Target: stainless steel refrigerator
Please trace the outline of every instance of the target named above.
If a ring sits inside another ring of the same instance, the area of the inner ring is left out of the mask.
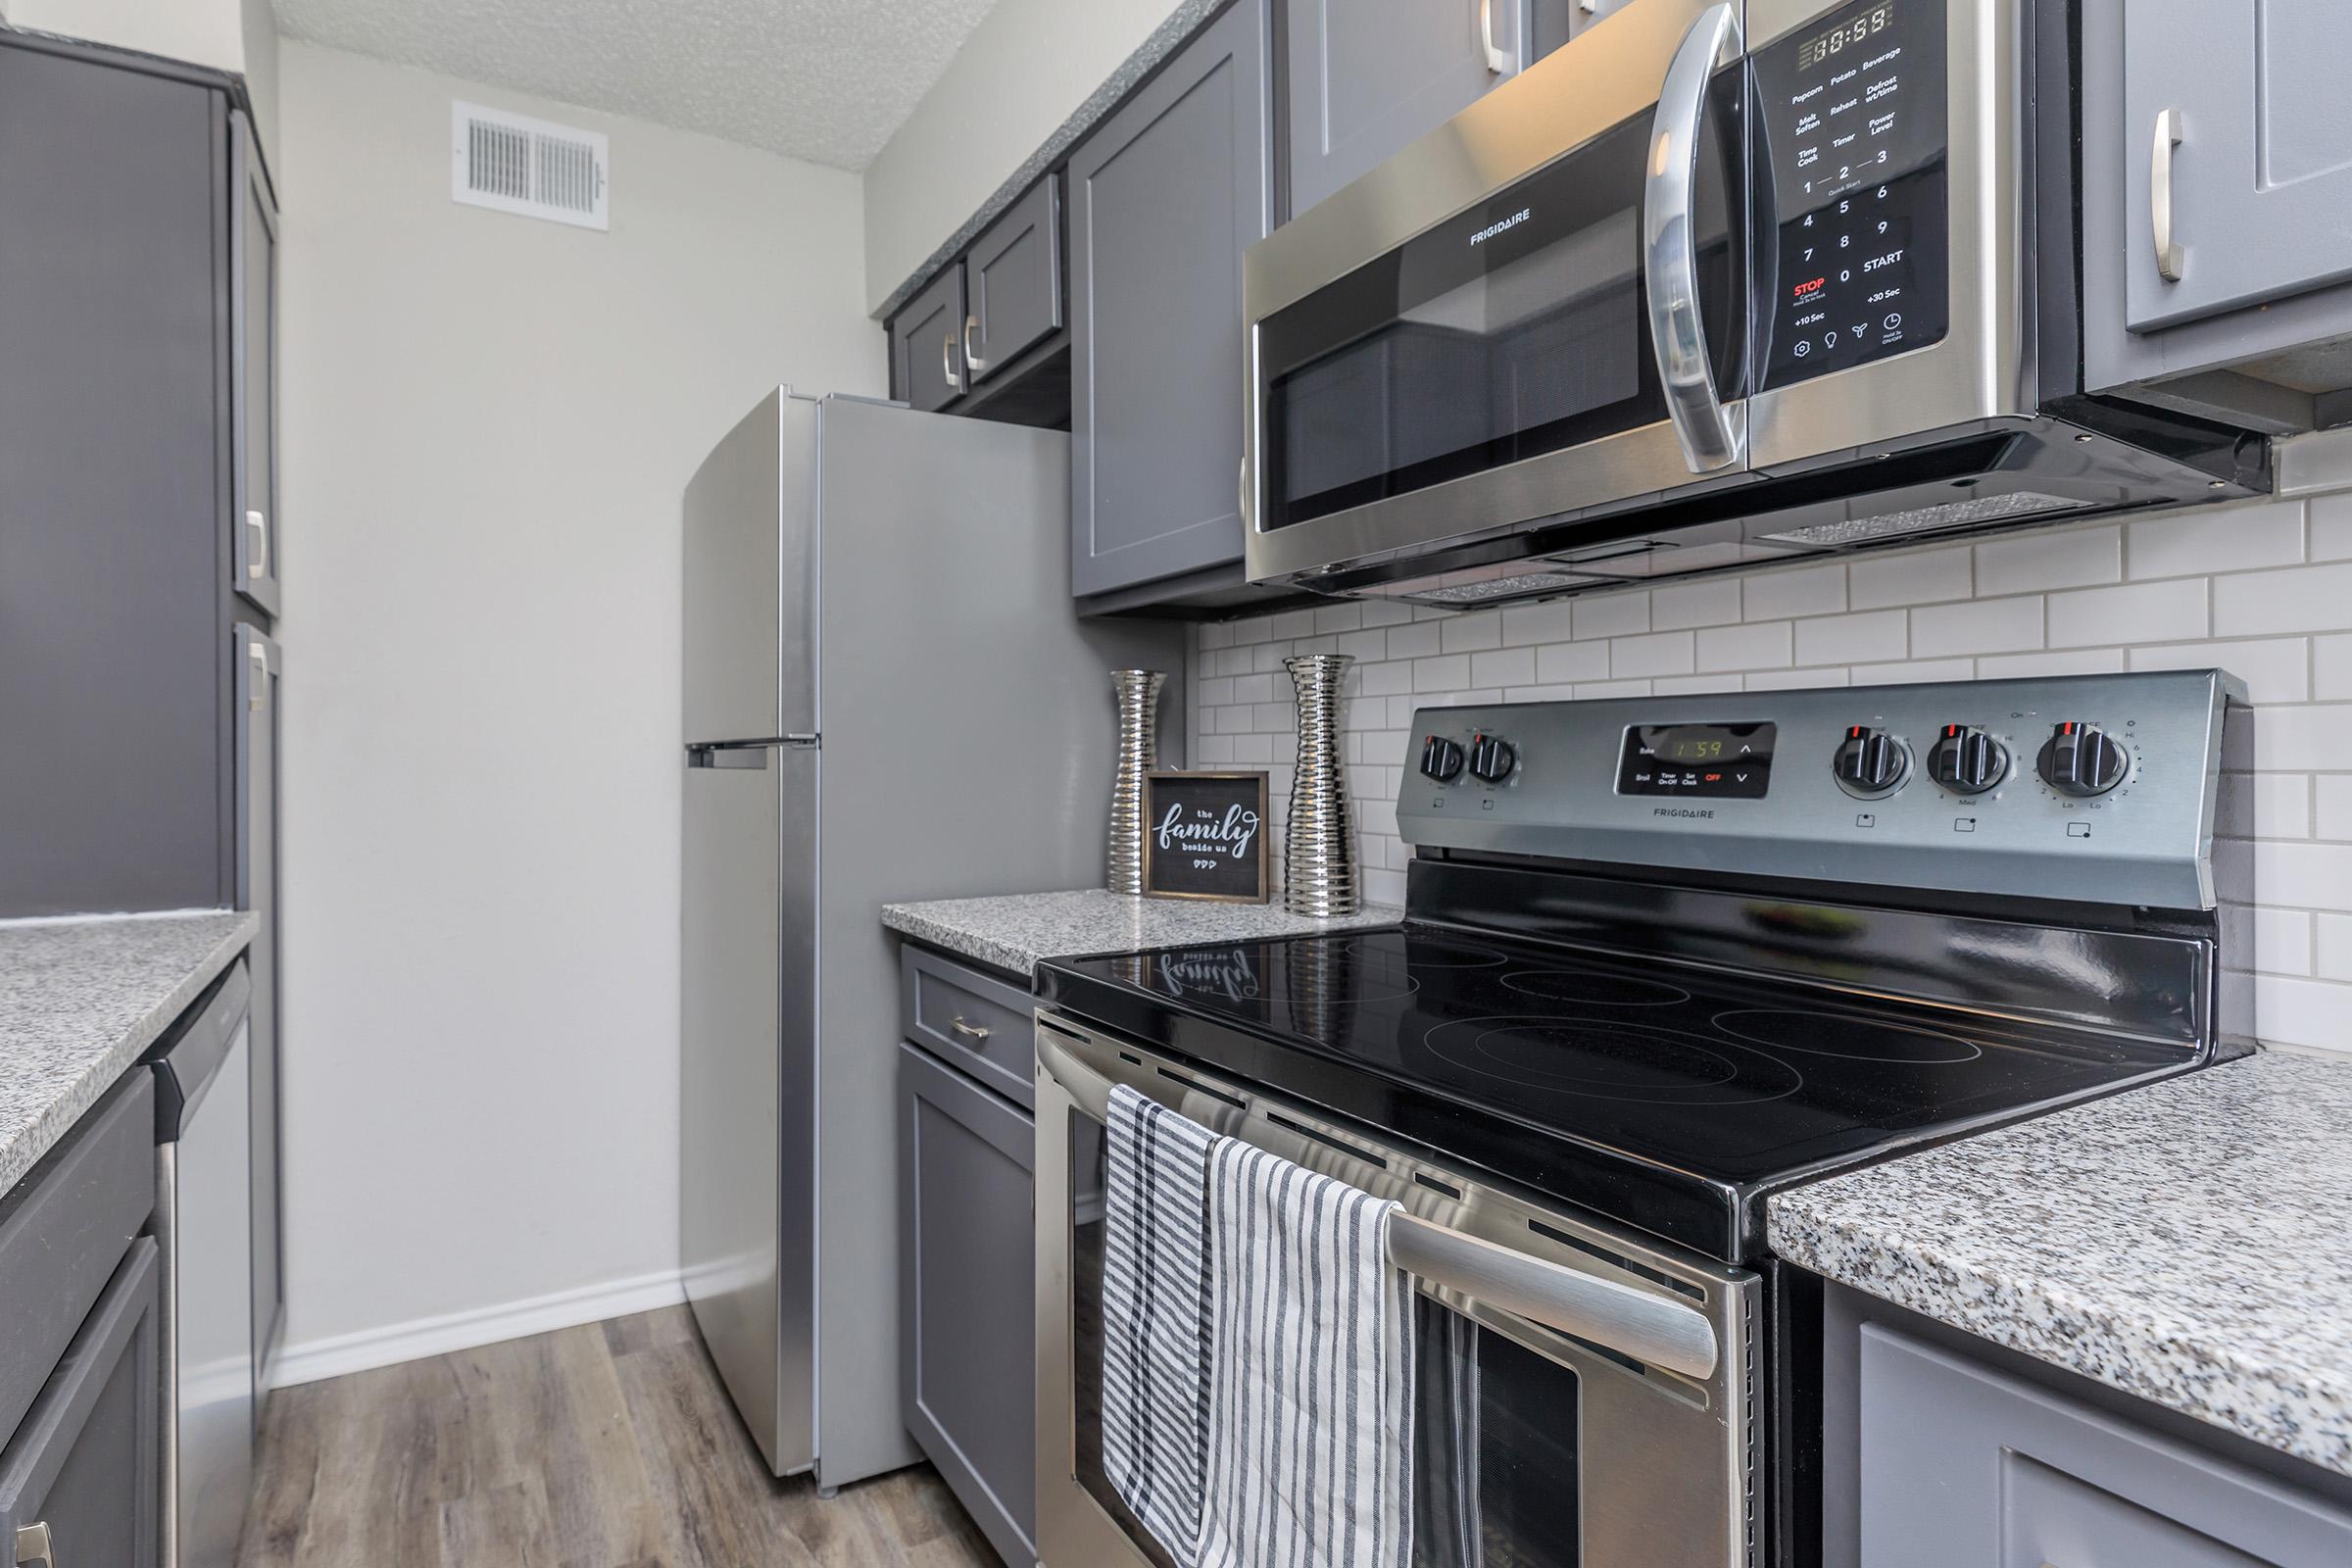
[[[826,1490],[918,1458],[900,1418],[894,1086],[898,1011],[895,946],[878,921],[884,902],[1102,885],[1114,733],[1108,670],[1138,665],[1171,672],[1162,714],[1182,713],[1183,634],[1165,623],[1079,621],[1071,598],[1067,435],[783,390],[763,400],[709,456],[684,497],[682,1261],[693,1313],[748,1427],[777,1475],[811,1469]]]

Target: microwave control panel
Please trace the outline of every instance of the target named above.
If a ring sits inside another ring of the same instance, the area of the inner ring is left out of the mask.
[[[1759,172],[1770,172],[1771,210],[1758,215],[1779,229],[1761,248],[1767,296],[1757,302],[1758,361],[1764,388],[1791,384],[1935,343],[1947,331],[1949,286],[1945,0],[1859,0],[1776,42],[1753,57]]]

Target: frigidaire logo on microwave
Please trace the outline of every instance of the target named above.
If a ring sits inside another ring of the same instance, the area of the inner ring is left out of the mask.
[[[1470,244],[1475,246],[1527,220],[1531,214],[1531,209],[1522,210],[1472,234]]]

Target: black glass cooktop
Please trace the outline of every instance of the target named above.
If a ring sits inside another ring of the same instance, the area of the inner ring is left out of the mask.
[[[1546,1194],[1731,1260],[1761,1251],[1762,1198],[1777,1187],[1982,1125],[2196,1064],[2189,1050],[1883,1000],[1858,1000],[1838,991],[1411,925],[1384,930],[1053,961],[1040,970],[1041,999],[1080,1017],[1486,1168]]]

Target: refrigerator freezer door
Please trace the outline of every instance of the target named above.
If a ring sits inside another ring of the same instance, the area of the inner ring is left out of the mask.
[[[715,447],[688,486],[684,501],[684,740],[688,745],[775,739],[818,732],[815,664],[815,405],[780,391],[767,397]]]
[[[684,786],[681,1238],[687,1295],[710,1350],[772,1472],[783,1476],[813,1463],[815,943],[817,753],[812,749],[762,746],[688,753]]]

